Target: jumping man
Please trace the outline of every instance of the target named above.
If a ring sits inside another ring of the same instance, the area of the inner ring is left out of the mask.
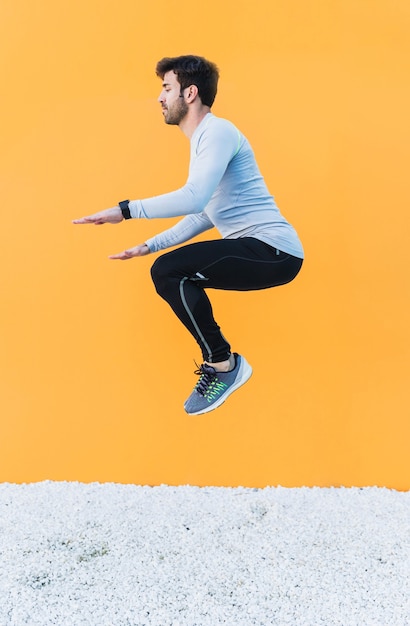
[[[75,220],[74,224],[91,224],[118,223],[125,219],[183,217],[178,223],[141,244],[109,257],[113,259],[126,260],[176,246],[215,226],[222,239],[194,243],[180,247],[157,258],[152,267],[151,274],[158,294],[168,302],[174,312],[199,344],[204,362],[197,372],[199,380],[184,404],[185,411],[193,415],[205,413],[219,407],[229,395],[249,379],[253,370],[244,357],[231,351],[231,347],[215,320],[206,289],[216,289],[245,291],[263,289],[286,284],[295,278],[303,263],[303,248],[295,230],[281,214],[261,175],[249,142],[233,124],[212,114],[211,109],[216,95],[219,72],[215,64],[199,56],[187,55],[173,58],[164,58],[157,64],[156,73],[162,80],[162,89],[159,98],[165,123],[178,126],[190,141],[190,164],[187,183],[178,190],[146,199],[124,200],[115,207]]]

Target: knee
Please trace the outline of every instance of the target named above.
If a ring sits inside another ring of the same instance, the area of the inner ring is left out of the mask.
[[[151,268],[151,277],[155,286],[157,293],[162,294],[165,289],[170,277],[170,269],[169,265],[165,260],[164,255],[156,259]]]

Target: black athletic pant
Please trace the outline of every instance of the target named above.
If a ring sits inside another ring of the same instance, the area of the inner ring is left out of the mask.
[[[217,362],[228,360],[230,353],[230,346],[214,319],[211,304],[204,290],[208,288],[243,291],[264,289],[288,283],[297,275],[302,265],[301,259],[280,251],[257,239],[249,238],[225,239],[194,243],[177,249],[159,257],[152,266],[151,273],[158,294],[166,300],[200,346],[204,361]]]

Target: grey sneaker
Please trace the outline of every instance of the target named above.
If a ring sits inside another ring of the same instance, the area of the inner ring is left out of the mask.
[[[252,368],[243,357],[235,353],[235,368],[228,373],[218,372],[211,366],[203,363],[196,372],[200,377],[194,389],[184,405],[185,411],[191,415],[196,415],[205,413],[217,408],[227,399],[229,395],[246,382],[250,377],[252,373]]]

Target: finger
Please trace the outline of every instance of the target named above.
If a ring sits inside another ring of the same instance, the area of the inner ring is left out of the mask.
[[[93,218],[92,216],[88,216],[86,217],[80,218],[73,220],[73,223],[76,224],[83,224],[96,223],[96,218]]]
[[[132,256],[132,255],[128,253],[126,252],[128,251],[123,251],[123,252],[109,256],[109,259],[116,260],[127,260],[133,257]]]

